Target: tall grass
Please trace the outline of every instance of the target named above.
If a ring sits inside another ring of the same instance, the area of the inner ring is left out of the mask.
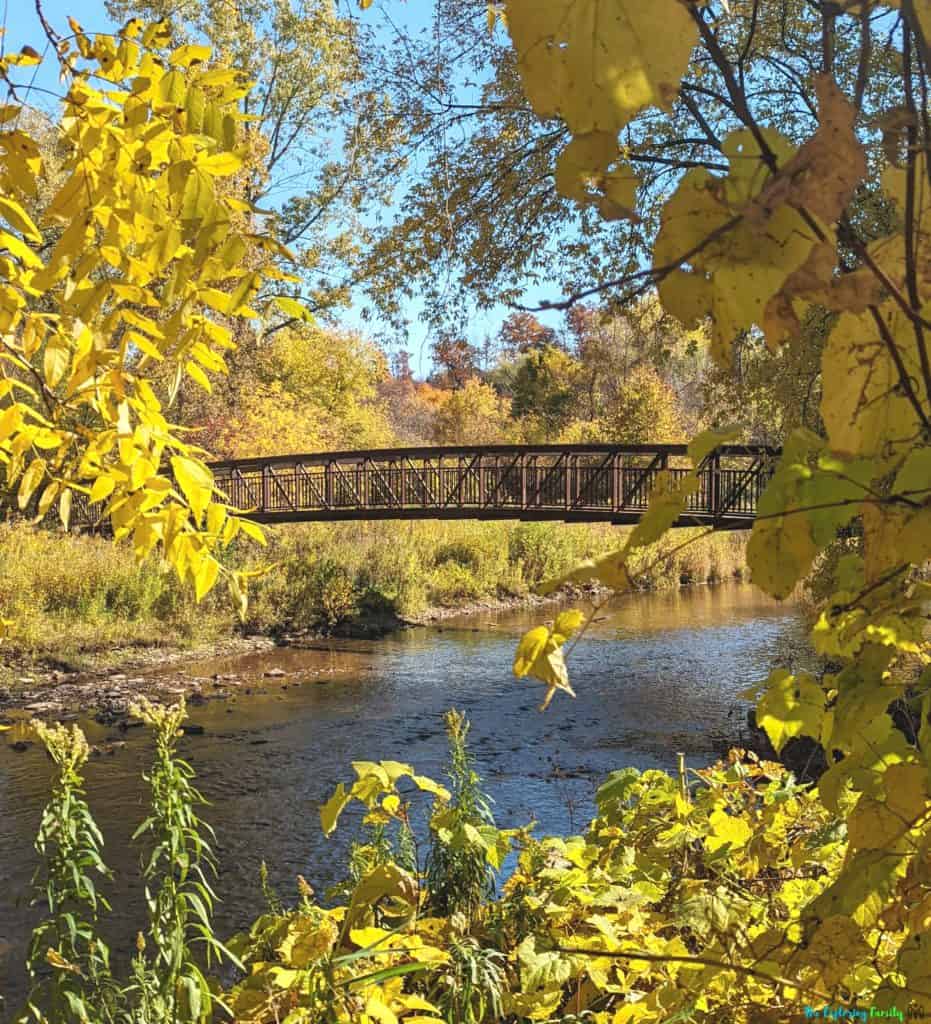
[[[233,617],[216,599],[198,608],[191,593],[156,558],[137,565],[129,548],[93,537],[65,535],[23,525],[0,524],[0,610],[13,623],[9,637],[0,650],[0,657],[78,667],[86,656],[114,647],[160,645],[183,646],[200,637],[213,637],[229,628]]]
[[[337,612],[364,616],[380,612],[413,618],[432,607],[454,608],[487,599],[505,599],[527,595],[538,583],[564,572],[586,558],[596,557],[622,545],[627,531],[606,524],[514,523],[462,521],[433,522],[316,524],[269,529],[268,559],[279,564],[281,569],[258,582],[251,597],[250,627],[260,630],[305,626],[341,617]],[[639,555],[632,567],[642,586],[657,587],[721,580],[743,574],[745,535],[721,534],[703,538],[654,565],[659,556],[680,544],[689,534],[681,530]]]
[[[605,524],[581,525],[453,521],[299,524],[269,528],[267,550],[243,543],[232,552],[232,560],[243,568],[269,562],[276,568],[253,584],[247,630],[263,632],[329,627],[350,618],[415,617],[431,607],[457,608],[482,600],[521,597],[542,581],[623,544],[625,530]],[[222,588],[197,607],[192,595],[156,557],[137,566],[129,549],[98,538],[63,535],[23,525],[0,524],[0,612],[15,624],[0,656],[11,660],[79,666],[96,653],[112,648],[150,645],[180,647],[233,634],[238,625]],[[727,578],[743,571],[743,535],[725,534],[704,538],[657,563],[657,555],[680,544],[687,534],[680,530],[640,555],[632,568],[643,586],[665,586]]]

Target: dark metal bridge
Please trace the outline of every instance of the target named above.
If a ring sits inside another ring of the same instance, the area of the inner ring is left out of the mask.
[[[231,504],[261,523],[389,519],[506,519],[634,524],[645,510],[660,473],[667,471],[679,479],[691,469],[684,445],[497,445],[477,447],[407,448],[244,459],[211,464],[216,482]],[[700,486],[676,526],[712,525],[719,529],[749,529],[780,450],[766,447],[728,445],[718,449],[699,466]]]

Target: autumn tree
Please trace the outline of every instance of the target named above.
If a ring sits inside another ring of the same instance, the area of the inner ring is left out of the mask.
[[[385,199],[377,178],[368,173],[370,155],[394,143],[396,134],[381,109],[382,99],[365,87],[357,22],[340,12],[334,0],[252,0],[245,4],[220,4],[202,0],[106,0],[107,11],[119,24],[134,16],[171,25],[180,42],[209,46],[223,62],[240,70],[253,87],[238,98],[238,111],[249,131],[249,145],[242,174],[243,199],[269,212],[279,240],[294,251],[287,268],[297,276],[290,289],[314,312],[331,310],[349,301],[351,286],[366,277],[367,267],[359,249],[365,233],[359,220],[363,208]]]
[[[542,441],[555,438],[573,415],[580,368],[579,363],[563,350],[553,345],[548,345],[542,348],[529,351],[512,364],[503,366],[495,378],[511,395],[514,416],[525,420],[525,430],[528,440]]]
[[[162,364],[177,383],[185,377],[208,389],[211,377],[228,371],[227,356],[236,346],[230,323],[259,319],[258,293],[281,273],[274,261],[288,253],[272,236],[260,234],[252,205],[229,195],[221,183],[244,166],[239,102],[249,89],[240,72],[212,59],[209,48],[193,44],[174,47],[165,25],[132,21],[116,36],[87,37],[76,24],[67,41],[46,26],[65,80],[61,116],[56,125],[54,177],[46,178],[40,145],[23,117],[16,72],[40,61],[33,48],[5,56],[0,67],[11,96],[3,111],[0,208],[3,218],[0,298],[5,331],[0,347],[0,462],[20,510],[43,517],[54,508],[67,527],[76,503],[93,520],[108,520],[117,539],[130,538],[138,558],[158,549],[202,598],[221,575],[220,552],[242,531],[258,536],[258,529],[234,514],[215,490],[201,450],[174,427],[152,385],[151,367]],[[243,600],[243,583],[235,573],[226,574],[237,603]]]
[[[502,324],[498,334],[498,343],[504,359],[511,359],[529,352],[558,344],[558,337],[555,330],[542,324],[533,314],[522,312],[514,312],[509,315]]]
[[[438,408],[432,430],[432,440],[441,445],[477,445],[507,442],[510,424],[510,403],[500,397],[494,388],[473,378],[467,381],[462,388],[449,392]]]
[[[619,285],[649,260],[663,202],[683,173],[699,166],[713,172],[727,165],[722,155],[723,138],[742,121],[723,72],[701,49],[691,52],[687,70],[668,110],[644,107],[624,126],[622,144],[637,178],[637,220],[601,218],[596,201],[578,205],[558,184],[556,159],[572,136],[564,121],[555,116],[537,117],[521,88],[518,65],[502,18],[490,33],[486,0],[440,0],[429,34],[406,30],[388,0],[374,0],[362,36],[370,82],[392,97],[391,117],[401,117],[408,132],[400,151],[420,156],[398,188],[404,199],[404,215],[376,230],[371,258],[381,267],[374,299],[389,314],[405,294],[421,296],[437,321],[474,303],[523,302],[529,286],[548,298],[584,292],[616,300],[632,289]],[[822,48],[820,6],[803,0],[734,0],[713,15],[719,45],[738,75],[753,83],[746,102],[764,121],[796,140],[809,133],[816,104],[813,86]],[[883,8],[872,7],[862,21],[846,15],[832,41],[835,63],[859,95],[864,112],[896,107],[903,94]],[[881,134],[877,129],[864,141],[878,154]],[[632,200],[629,177],[622,191],[618,208]],[[382,171],[389,175],[393,165],[385,159]],[[565,160],[557,169],[572,175]]]
[[[432,382],[441,387],[458,389],[464,387],[468,381],[480,373],[480,358],[478,349],[461,336],[443,331],[431,345],[431,352],[435,366],[434,372],[431,376]]]
[[[277,332],[259,348],[255,358],[242,365],[237,359],[227,385],[215,400],[207,399],[197,437],[220,457],[242,457],[390,446],[394,438],[378,386],[388,377],[385,357],[379,349],[356,333],[328,328],[290,328]]]

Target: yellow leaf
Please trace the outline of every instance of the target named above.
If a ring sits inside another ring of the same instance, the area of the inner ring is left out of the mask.
[[[67,531],[70,527],[72,504],[72,492],[70,488],[67,488],[62,492],[59,504],[59,514],[65,530]]]
[[[238,519],[239,530],[263,546],[267,546],[267,540],[261,526],[247,519]]]
[[[177,482],[194,515],[196,521],[200,522],[212,497],[213,491],[213,476],[204,464],[183,456],[173,456],[171,460],[172,471]]]
[[[320,812],[321,824],[324,835],[330,835],[335,828],[341,812],[352,799],[351,793],[347,792],[343,783],[339,783],[333,795],[321,808]]]
[[[60,489],[60,485],[57,481],[53,481],[46,486],[39,499],[37,507],[37,517],[41,518],[45,516],[58,494]]]
[[[228,577],[228,584],[231,596],[233,600],[237,615],[241,622],[245,621],[248,608],[248,593],[245,585],[245,581],[241,581],[238,573],[230,573]]]
[[[52,389],[61,382],[69,367],[71,359],[71,348],[59,334],[52,334],[47,342],[43,360],[43,369],[46,382]]]
[[[545,647],[550,635],[548,628],[544,626],[540,626],[526,633],[520,642],[514,659],[513,670],[515,676],[521,678],[527,675],[531,670],[538,657]]]
[[[18,502],[20,510],[25,510],[33,494],[45,475],[46,469],[45,459],[37,458],[30,463],[21,480],[18,492]]]
[[[633,585],[626,567],[626,548],[603,556],[596,560],[586,560],[564,575],[547,581],[536,588],[537,592],[544,596],[569,583],[582,584],[596,581],[605,586],[620,592],[628,591]]]
[[[198,603],[208,594],[215,584],[219,574],[220,567],[217,560],[208,555],[203,558],[195,576],[195,596]]]
[[[200,386],[210,394],[212,391],[212,386],[209,379],[199,365],[193,361],[189,360],[185,365],[185,369],[189,376]]]
[[[756,708],[756,721],[765,731],[778,754],[789,739],[803,735],[818,739],[820,735],[825,703],[825,694],[818,682],[804,671],[795,676],[782,669],[777,669],[770,676],[765,685],[765,690]]]
[[[510,0],[506,3],[507,23],[518,57],[518,65],[524,90],[538,116],[544,119],[561,116],[575,136],[597,131],[616,134],[643,108],[654,106],[670,109],[698,38],[697,28],[684,4],[674,0],[652,0],[648,3],[630,3],[623,0],[550,0],[545,5],[533,0]]]
[[[199,160],[197,166],[208,174],[214,176],[223,176],[232,174],[239,170],[242,165],[242,158],[231,152],[221,152]]]
[[[554,633],[562,636],[567,639],[580,627],[585,620],[584,613],[576,609],[572,609],[561,612],[556,618],[553,629]]]
[[[5,248],[26,267],[39,270],[43,265],[41,259],[22,240],[6,231],[0,229],[0,248]]]
[[[33,47],[26,45],[16,54],[9,54],[4,58],[9,65],[20,66],[33,66],[41,63],[42,57]]]
[[[195,63],[202,63],[210,59],[212,52],[210,46],[190,44],[184,45],[173,50],[169,56],[169,63],[186,68]]]
[[[907,449],[922,428],[916,411],[901,389],[899,373],[880,328],[871,314],[856,315],[845,313],[837,321],[822,352],[822,373],[823,387],[821,410],[832,448],[840,454],[880,456]],[[894,303],[889,302],[880,311],[880,320],[887,335],[895,345],[906,372],[914,380],[921,380],[921,361],[911,322]],[[921,313],[926,316],[931,310],[926,306]]]
[[[696,469],[704,460],[709,455],[719,446],[736,441],[740,435],[740,427],[728,427],[707,430],[697,436],[688,444],[688,455]]]
[[[251,274],[246,273],[229,298],[228,311],[233,315],[242,314],[242,309],[257,291],[261,285],[261,276],[255,273]]]
[[[547,627],[542,626],[528,632],[521,640],[516,653],[513,668],[515,676],[522,678],[529,675],[547,685],[548,690],[540,710],[545,710],[548,706],[557,690],[562,690],[575,698],[575,693],[569,683],[568,674],[561,648],[567,637],[559,633],[552,633]],[[570,625],[577,614],[568,613],[568,618],[564,625]]]
[[[712,831],[705,839],[705,846],[711,853],[723,847],[737,849],[746,845],[752,837],[753,833],[749,825],[743,818],[732,816],[721,810],[710,813],[709,821]]]
[[[632,531],[626,546],[627,551],[654,543],[677,521],[686,509],[689,497],[698,490],[700,480],[693,474],[687,474],[678,481],[667,471],[658,474],[651,493],[648,508]]]
[[[137,331],[130,330],[126,332],[126,340],[145,355],[158,361],[164,361],[164,355],[154,343],[148,338]]]
[[[909,822],[893,811],[884,803],[867,794],[862,794],[847,820],[848,838],[851,850],[883,850],[888,848],[909,829]]]
[[[314,318],[308,309],[300,301],[288,296],[274,296],[272,300],[287,316],[298,319],[304,322],[313,322]]]
[[[730,173],[723,181],[701,168],[692,169],[681,180],[673,196],[664,206],[661,227],[654,246],[654,265],[663,266],[689,265],[661,279],[658,289],[663,306],[687,326],[694,326],[701,317],[710,316],[713,323],[711,354],[719,364],[730,369],[730,346],[741,331],[764,323],[769,302],[782,291],[788,278],[805,263],[819,239],[800,213],[786,203],[760,204],[757,217],[750,217],[748,209],[775,179],[761,155],[758,139],[746,129],[729,133],[721,147],[730,164]],[[761,129],[763,139],[780,162],[788,162],[795,150],[790,141],[771,129]],[[684,255],[699,248],[684,262]]]
[[[365,1005],[365,1013],[379,1024],[399,1024],[398,1018],[383,1001],[378,993],[373,993],[368,999]]]
[[[182,194],[181,219],[189,224],[195,224],[205,218],[210,214],[215,203],[214,187],[211,176],[196,166],[188,177]]]
[[[115,487],[115,480],[109,476],[98,476],[91,488],[89,499],[90,503],[94,504],[104,500],[112,493]]]
[[[152,337],[164,341],[165,335],[160,325],[150,318],[132,309],[124,308],[119,309],[119,315],[122,320],[131,325],[146,333]]]

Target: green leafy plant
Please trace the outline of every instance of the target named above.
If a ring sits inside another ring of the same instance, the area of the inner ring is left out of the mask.
[[[495,862],[499,866],[511,844],[496,830],[490,799],[483,789],[467,745],[469,724],[462,712],[452,709],[444,717],[450,759],[447,774],[450,782],[452,797],[448,805],[437,807],[430,820],[430,846],[426,862],[426,880],[430,912],[444,916],[462,913],[469,921],[495,890]]]
[[[108,948],[96,932],[100,910],[109,910],[108,901],[98,892],[95,880],[110,876],[102,857],[103,840],[85,799],[82,771],[90,750],[83,732],[76,726],[48,726],[36,720],[31,726],[58,768],[52,794],[44,810],[34,848],[43,860],[33,882],[35,893],[34,903],[44,904],[48,915],[33,931],[26,967],[32,984],[22,1020],[73,1022],[114,1021],[119,992],[111,973]]]
[[[467,936],[450,938],[448,949],[449,961],[435,976],[428,995],[440,1008],[447,1024],[480,1024],[503,1019],[503,994],[507,985],[504,954],[494,949],[482,948],[476,940]]]
[[[147,967],[139,966],[137,972],[155,980],[154,998],[149,1001],[158,1011],[146,1024],[210,1021],[215,1000],[210,986],[193,954],[194,945],[203,947],[208,968],[213,957],[237,961],[214,936],[211,917],[215,896],[206,876],[215,872],[215,859],[207,838],[213,838],[213,829],[198,816],[196,809],[207,802],[192,784],[193,768],[176,753],[186,711],[183,700],[171,708],[156,706],[144,698],[132,706],[131,713],[153,728],[156,746],[155,763],[147,778],[151,791],[151,813],[135,832],[134,837],[148,836],[153,846],[143,867],[149,916],[149,934],[155,952]],[[137,993],[149,997],[148,987]]]

